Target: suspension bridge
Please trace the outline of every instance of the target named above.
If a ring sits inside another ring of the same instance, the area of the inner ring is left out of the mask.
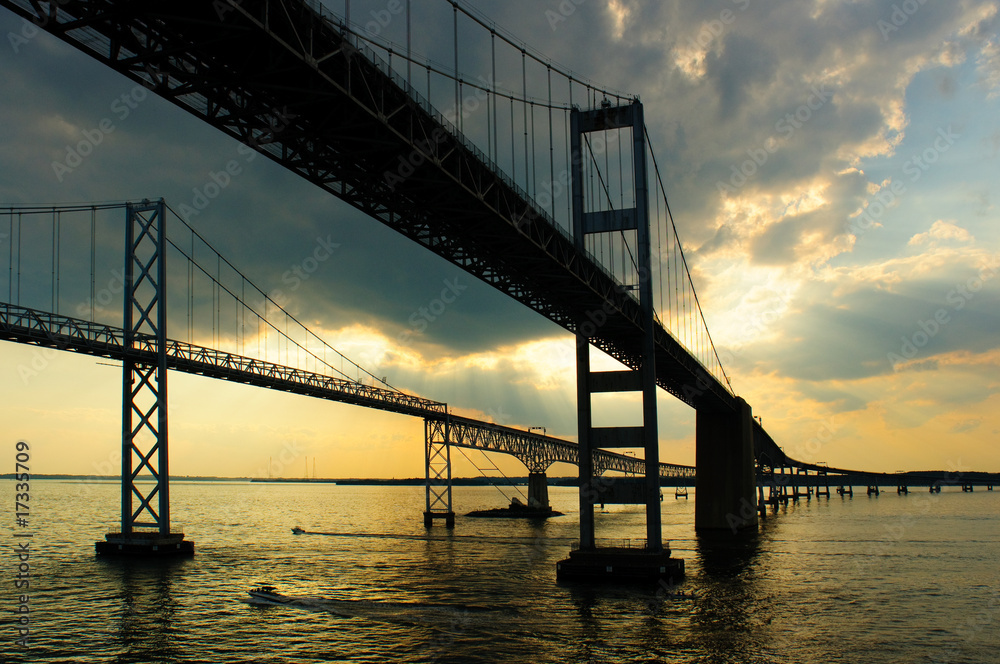
[[[672,563],[661,537],[659,485],[663,476],[696,476],[696,528],[729,531],[755,527],[763,495],[760,478],[837,471],[796,461],[783,453],[733,389],[707,327],[672,215],[641,102],[633,95],[603,88],[550,61],[461,1],[397,3],[398,12],[352,18],[350,0],[325,5],[310,0],[124,1],[108,0],[0,0],[8,9],[525,305],[576,335],[578,443],[452,415],[445,404],[405,393],[379,380],[326,344],[208,245],[185,221],[190,210],[171,211],[161,200],[126,205],[123,317],[110,323],[96,321],[92,293],[90,318],[61,315],[61,231],[72,215],[90,215],[93,239],[100,207],[5,210],[13,247],[22,237],[25,218],[52,218],[49,308],[21,304],[24,293],[46,282],[22,273],[19,251],[8,256],[8,301],[0,307],[2,338],[119,359],[123,364],[122,526],[106,548],[182,545],[169,523],[166,371],[181,371],[412,415],[425,419],[426,521],[452,520],[449,447],[468,446],[516,455],[535,475],[557,460],[578,464],[580,488],[580,555],[559,565],[565,576],[617,569],[624,575],[662,574]],[[659,463],[655,393],[660,388],[697,410],[695,468]],[[596,546],[593,505],[612,499],[646,508],[646,546],[622,563],[622,552]],[[593,427],[592,394],[630,392],[642,395],[642,420],[628,427]],[[187,341],[167,337],[167,264],[181,263],[187,270]],[[619,371],[591,371],[590,347],[603,351],[626,367]],[[223,302],[232,306],[233,335],[223,331]],[[601,475],[609,470],[636,475],[608,484]],[[197,339],[208,316],[212,321],[212,342]],[[640,459],[613,450],[641,449]]]

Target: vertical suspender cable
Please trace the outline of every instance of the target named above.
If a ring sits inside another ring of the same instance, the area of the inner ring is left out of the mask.
[[[667,247],[662,255],[662,259],[665,263],[666,271],[666,282],[664,286],[666,290],[666,296],[665,313],[668,324],[673,330],[670,316],[671,310],[671,273],[673,261],[670,255],[670,240],[669,229],[666,225],[666,219],[664,219],[664,233],[666,236]]]
[[[680,325],[682,332],[682,339],[685,346],[690,347],[688,318],[687,317],[687,284],[683,277],[682,268],[679,267],[677,277],[680,282],[680,307],[679,311],[680,319]]]
[[[459,69],[458,38],[458,7],[456,1],[452,0],[453,8],[454,42],[454,65],[455,87],[455,102],[456,122],[459,132],[461,132],[462,117],[460,80]]]
[[[515,135],[515,125],[514,102],[514,97],[512,93],[509,98],[510,100],[510,113],[511,135],[512,174],[512,178],[516,186],[516,158]]]
[[[215,322],[216,308],[216,279],[208,271],[206,273],[210,281],[212,298],[210,311],[210,315],[212,320],[212,337],[211,337],[213,345],[216,344]]]
[[[623,164],[621,136],[621,130],[619,127],[616,131],[616,141],[618,145],[619,177],[619,193],[620,203],[619,208],[624,210],[624,197]],[[626,239],[624,231],[620,231],[622,246],[622,252],[621,256],[623,273],[623,283],[630,284],[631,274],[626,279],[626,273],[631,272],[631,267],[626,260],[626,246],[625,248]]]
[[[678,288],[679,276],[679,270],[678,274],[674,276],[674,301],[675,323],[674,328],[680,336],[680,321],[679,314],[680,308]],[[674,257],[673,264],[674,270],[678,270],[676,234],[672,234],[673,242],[673,249]]]
[[[56,266],[56,214],[54,206],[52,212],[52,220],[51,224],[52,228],[51,259],[51,275],[50,288],[51,306],[50,311],[55,312],[56,307],[55,298],[55,286],[56,280],[55,276]]]
[[[686,293],[685,302],[686,309],[685,313],[687,329],[687,336],[691,349],[695,351],[693,317],[693,305],[691,299],[689,279],[685,279],[684,284]]]
[[[187,267],[188,269],[188,291],[187,295],[188,315],[188,339],[189,343],[194,343],[193,330],[194,324],[193,320],[194,314],[194,292],[193,288],[194,274],[195,248],[195,237],[193,233],[191,235],[191,252]]]
[[[61,212],[58,212],[56,218],[56,271],[55,294],[55,306],[54,313],[59,314],[61,275]]]
[[[493,106],[492,110],[493,120],[493,151],[494,159],[499,165],[499,151],[497,137],[497,106],[498,106],[496,94],[496,60],[495,41],[496,35],[495,30],[491,28],[491,51],[492,73],[491,83],[493,94]]]
[[[91,210],[90,246],[91,250],[90,257],[90,285],[91,321],[95,321],[96,277],[96,207],[92,207]]]
[[[570,128],[570,117],[573,111],[573,79],[567,76],[569,93],[569,110],[564,113],[566,152],[567,156],[566,167],[570,170],[572,162]],[[566,198],[567,204],[567,227],[572,231],[573,227],[572,212],[572,195],[568,189]]]
[[[535,197],[537,190],[537,168],[536,161],[537,155],[535,143],[535,105],[532,101],[530,105],[531,128],[530,132],[531,138],[531,157],[532,161],[531,178],[531,196]]]
[[[406,27],[406,43],[407,51],[406,55],[407,61],[407,92],[408,94],[412,92],[412,52],[411,29],[411,0],[406,0],[406,18],[407,22]]]
[[[618,143],[618,205],[619,209],[625,210],[625,169],[622,154],[622,131],[620,126],[615,132],[615,139]],[[633,261],[626,261],[626,256],[631,257],[631,253],[628,249],[625,231],[619,231],[622,243],[622,283],[639,285],[637,281],[633,281]],[[632,176],[633,188],[635,185],[635,161],[630,159],[629,163],[632,170]],[[615,108],[619,106],[620,100],[615,96]]]
[[[618,145],[619,169],[619,187],[620,209],[625,209],[624,198],[623,164],[622,152],[621,129],[620,127],[616,129],[616,133]],[[633,172],[633,181],[636,174]]]
[[[529,170],[528,139],[528,118],[527,95],[526,72],[526,52],[523,46],[521,50],[522,56],[522,89],[523,93],[522,97],[524,136],[525,178],[526,176],[525,187],[525,191],[530,191],[529,183],[533,174]]]
[[[614,236],[610,234],[601,234],[603,242],[605,235],[607,235],[608,249],[610,263],[611,275],[615,276],[614,265],[615,252],[614,241]],[[608,174],[608,180],[610,181],[609,151],[607,143],[607,137],[605,132],[604,148],[605,164],[605,173]],[[603,207],[610,211],[613,206],[610,196],[606,186],[604,186],[606,196],[600,198]],[[624,265],[623,268],[623,276],[622,280],[624,283]],[[601,180],[603,186],[603,178]]]
[[[659,309],[661,320],[663,322],[663,269],[662,244],[660,218],[660,210],[658,185],[654,185],[654,198],[656,202],[656,212],[657,250],[657,258],[659,285]]]
[[[555,198],[554,194],[555,190],[554,165],[554,149],[552,95],[552,73],[551,66],[547,66],[548,100],[548,122],[550,157],[550,166],[549,191],[551,202],[550,207],[553,220],[555,220]]]
[[[7,302],[12,302],[13,298],[13,243],[14,239],[13,230],[13,208],[9,213],[8,254],[9,252],[8,279],[8,295]]]
[[[493,171],[498,170],[498,160],[492,140],[492,136],[494,131],[493,127],[496,99],[488,80],[485,82],[480,75],[479,80],[486,85],[482,87],[486,100],[486,119],[487,125],[486,129],[487,157]]]
[[[217,337],[216,343],[217,347],[221,342],[222,327],[221,322],[221,298],[222,294],[221,285],[221,255],[217,254],[217,270],[215,287],[216,297],[215,296],[216,303]]]
[[[19,211],[18,215],[17,234],[18,241],[17,256],[17,289],[16,293],[17,295],[16,304],[20,306],[21,275],[21,247],[22,225],[22,215]]]

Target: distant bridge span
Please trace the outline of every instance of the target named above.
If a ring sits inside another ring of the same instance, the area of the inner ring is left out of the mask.
[[[579,449],[575,443],[554,437],[451,414],[446,404],[393,390],[328,376],[175,340],[167,340],[167,368],[186,373],[392,412],[440,422],[448,422],[452,428],[449,445],[512,455],[524,462],[531,472],[544,472],[552,463],[561,462],[575,465],[579,463]],[[127,354],[123,346],[124,330],[118,328],[0,302],[0,339],[119,360]],[[633,456],[601,451],[595,455],[595,462],[602,471],[615,471],[630,475],[643,475],[646,462]],[[660,475],[664,478],[693,478],[696,470],[691,466],[660,463]],[[143,339],[128,354],[142,361],[151,361],[156,357],[155,340]]]

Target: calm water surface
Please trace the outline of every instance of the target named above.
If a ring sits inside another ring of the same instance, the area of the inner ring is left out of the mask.
[[[663,505],[664,536],[687,565],[688,577],[680,588],[697,593],[694,600],[668,599],[654,587],[597,589],[555,584],[555,563],[566,555],[578,527],[575,489],[550,487],[553,505],[567,514],[543,524],[459,517],[455,530],[422,527],[422,487],[354,487],[329,485],[178,482],[172,484],[173,519],[197,545],[195,557],[166,564],[112,562],[94,557],[92,542],[113,526],[120,494],[117,484],[35,480],[31,489],[31,648],[16,645],[14,483],[4,479],[0,493],[8,509],[0,567],[0,662],[771,662],[1000,662],[1000,492],[944,493],[804,500],[767,518],[757,537],[738,546],[724,546],[694,536],[693,501],[675,500],[667,488]],[[334,600],[314,608],[248,605],[240,601],[252,585],[268,581],[288,595],[319,596]],[[643,511],[618,505],[597,516],[599,536],[643,537]],[[492,487],[455,489],[456,512],[503,504],[503,497]],[[292,526],[339,535],[292,535]]]

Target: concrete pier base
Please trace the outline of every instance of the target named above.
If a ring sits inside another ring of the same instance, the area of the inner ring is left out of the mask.
[[[528,478],[528,506],[532,508],[545,509],[549,508],[548,488],[546,472],[530,472]]]
[[[423,513],[424,519],[424,526],[428,528],[432,527],[435,520],[444,520],[446,528],[454,528],[455,524],[455,512],[432,512],[426,511]]]
[[[737,397],[737,413],[698,410],[696,416],[696,469],[695,530],[729,530],[733,532],[757,528],[758,520],[755,497],[756,487],[752,413],[749,405],[742,399]]]
[[[684,577],[684,559],[670,558],[670,550],[654,551],[642,549],[608,547],[585,550],[572,550],[568,558],[557,563],[557,581],[604,582],[621,583],[666,581],[673,584]]]
[[[139,533],[127,534],[117,533],[108,533],[105,540],[95,542],[95,550],[98,555],[141,557],[153,557],[187,555],[194,555],[194,543],[184,539],[184,533],[172,533],[164,536],[158,533]]]

